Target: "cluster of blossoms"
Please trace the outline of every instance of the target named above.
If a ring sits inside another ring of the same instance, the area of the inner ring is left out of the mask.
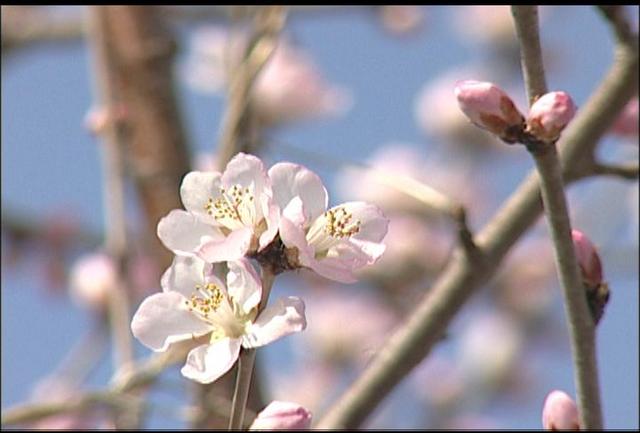
[[[190,172],[183,180],[180,191],[185,210],[173,210],[158,223],[159,239],[177,256],[161,280],[162,292],[144,299],[133,319],[132,332],[143,344],[156,351],[166,351],[172,343],[207,336],[208,342],[192,349],[181,374],[202,383],[211,383],[229,370],[238,358],[241,347],[253,349],[306,328],[304,303],[297,296],[280,299],[265,308],[262,283],[250,259],[254,259],[265,269],[274,274],[297,268],[308,268],[325,277],[342,282],[355,282],[354,271],[377,260],[386,248],[381,242],[386,233],[388,221],[377,207],[363,202],[348,202],[329,209],[327,192],[318,176],[303,166],[285,162],[276,164],[267,171],[259,158],[241,153],[230,161],[224,172]]]

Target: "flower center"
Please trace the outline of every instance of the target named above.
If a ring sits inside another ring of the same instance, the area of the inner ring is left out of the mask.
[[[228,229],[233,230],[248,226],[254,226],[256,221],[256,210],[254,202],[254,196],[250,188],[244,188],[240,185],[235,185],[228,190],[220,187],[220,196],[215,199],[209,198],[204,208],[208,214],[214,217],[217,222]]]
[[[204,286],[198,285],[195,286],[195,290],[190,299],[184,302],[189,307],[189,311],[192,311],[201,316],[205,319],[209,319],[209,313],[214,312],[219,308],[224,299],[224,295],[218,286],[212,283],[208,283]]]
[[[343,206],[339,206],[328,210],[311,225],[306,237],[309,244],[313,246],[317,254],[328,250],[339,243],[343,239],[351,237],[360,232],[361,221],[353,219],[353,215]]]

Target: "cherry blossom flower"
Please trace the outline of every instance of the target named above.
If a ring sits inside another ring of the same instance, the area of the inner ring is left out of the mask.
[[[571,397],[563,391],[558,390],[554,390],[546,397],[543,408],[542,417],[542,422],[544,430],[580,430],[579,416],[577,406]]]
[[[197,254],[208,262],[232,261],[263,248],[272,241],[278,231],[278,208],[272,205],[272,193],[269,179],[262,163],[257,157],[239,152],[228,164],[224,173],[195,171],[187,174],[183,180],[180,191],[181,197],[186,210],[173,210],[159,222],[157,231],[159,237],[165,245],[176,254],[181,255]]]
[[[385,247],[381,242],[387,231],[388,221],[377,206],[362,202],[349,202],[327,209],[328,199],[327,191],[317,175],[304,167],[293,163],[283,162],[274,165],[269,171],[273,186],[274,200],[282,210],[279,228],[281,241],[288,248],[297,250],[298,265],[310,268],[324,277],[346,283],[355,282],[354,271],[368,264],[373,264],[384,253]]]
[[[259,413],[248,430],[305,430],[310,428],[311,424],[312,414],[305,408],[297,403],[278,401],[273,401]]]
[[[258,276],[247,259],[227,263],[229,270],[224,284],[212,265],[194,256],[176,256],[170,268],[166,271],[161,280],[163,292],[150,296],[143,301],[134,316],[131,326],[133,334],[146,346],[155,351],[166,351],[172,343],[210,335],[208,344],[201,345],[191,350],[181,371],[185,377],[203,383],[211,383],[228,371],[238,358],[241,347],[248,348],[263,346],[289,334],[303,330],[306,326],[303,301],[295,297],[282,298],[259,313],[258,308],[263,290]]]

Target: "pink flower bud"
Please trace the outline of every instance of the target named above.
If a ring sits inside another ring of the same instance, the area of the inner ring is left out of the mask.
[[[574,116],[576,111],[576,107],[571,98],[566,92],[551,92],[542,96],[531,106],[527,120],[528,130],[532,134],[539,139],[548,142],[555,141],[559,136],[561,132]]]
[[[598,286],[602,283],[603,275],[601,261],[597,251],[592,242],[581,232],[577,230],[573,230],[572,235],[576,256],[581,272],[584,283],[590,288],[594,288]]]
[[[310,429],[312,414],[303,407],[295,403],[277,401],[273,401],[255,417],[256,418],[248,430],[303,430]]]
[[[580,426],[577,406],[570,396],[564,392],[559,390],[554,390],[546,397],[543,408],[542,415],[542,422],[544,430],[580,430]]]
[[[73,264],[70,274],[70,294],[72,299],[79,305],[98,311],[106,309],[110,293],[117,284],[117,272],[115,264],[109,256],[103,253],[94,253],[82,257]]]
[[[457,82],[454,92],[460,108],[473,123],[497,135],[506,142],[515,142],[514,129],[522,127],[524,122],[524,117],[518,110],[510,97],[501,89],[491,82],[481,82],[470,80]]]
[[[639,100],[637,97],[629,101],[612,126],[610,132],[620,136],[635,138],[637,139],[639,132],[639,127],[640,123],[639,118]]]

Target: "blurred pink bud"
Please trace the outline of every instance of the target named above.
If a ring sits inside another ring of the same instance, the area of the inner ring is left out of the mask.
[[[424,19],[424,12],[423,7],[414,5],[387,5],[381,6],[379,12],[381,21],[383,28],[392,34],[398,36],[404,36],[416,32],[422,26]]]
[[[352,105],[352,97],[350,92],[344,88],[332,84],[326,79],[310,56],[303,50],[283,41],[278,47],[257,78],[253,91],[253,102],[259,118],[266,124],[271,125],[344,114]]]
[[[610,132],[619,136],[632,137],[638,138],[639,133],[639,126],[640,122],[639,117],[639,100],[637,97],[629,101],[612,126]]]
[[[305,430],[310,428],[312,415],[308,410],[298,404],[289,402],[274,401],[258,414],[248,430]]]
[[[108,302],[110,292],[117,286],[117,272],[115,264],[109,256],[103,253],[93,253],[82,257],[75,262],[71,268],[70,283],[70,294],[72,299],[79,305],[98,311],[105,309]]]
[[[554,390],[546,397],[543,408],[542,417],[542,422],[544,430],[580,430],[580,426],[577,406],[571,397],[564,392],[559,390]]]
[[[501,89],[491,82],[482,82],[471,80],[457,82],[454,92],[460,108],[474,124],[497,135],[506,142],[515,142],[514,132],[524,124],[524,117],[518,110],[510,97]]]
[[[112,107],[92,107],[85,116],[84,121],[85,128],[94,135],[99,135],[104,133],[108,127],[109,127],[113,124],[124,121],[127,115],[125,105],[119,104]]]
[[[531,107],[527,120],[528,130],[536,137],[541,140],[548,142],[555,141],[559,136],[561,132],[572,119],[576,112],[576,107],[571,97],[565,92],[558,91],[548,93],[540,97]]]
[[[581,272],[584,283],[591,288],[599,286],[602,282],[603,276],[601,261],[598,253],[595,247],[585,234],[577,230],[572,230],[572,236],[577,259]]]

